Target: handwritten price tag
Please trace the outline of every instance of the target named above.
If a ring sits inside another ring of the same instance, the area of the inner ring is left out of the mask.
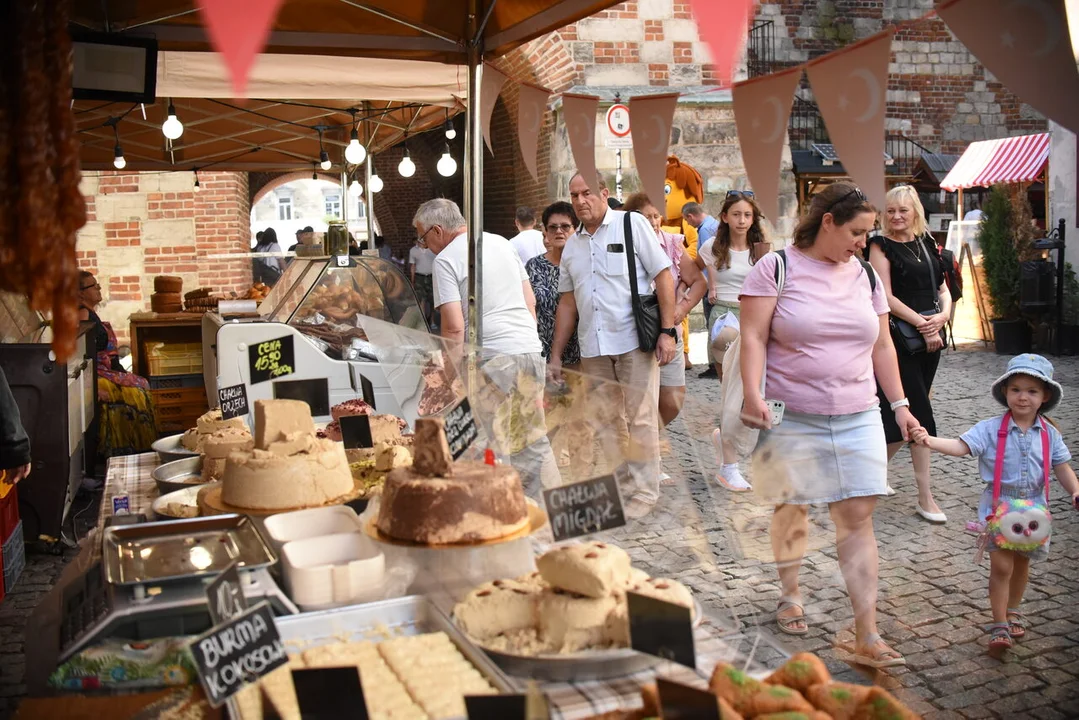
[[[235,417],[247,415],[249,412],[249,407],[245,384],[231,386],[218,389],[219,400],[219,404],[223,419],[229,419]]]
[[[248,346],[249,362],[249,372],[252,385],[296,373],[295,363],[294,340],[293,336],[290,335]]]

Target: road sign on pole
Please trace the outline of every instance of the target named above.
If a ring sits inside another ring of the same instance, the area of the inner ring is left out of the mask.
[[[627,138],[630,134],[630,125],[629,108],[625,105],[620,103],[616,103],[609,108],[606,115],[606,121],[608,129],[616,138]]]

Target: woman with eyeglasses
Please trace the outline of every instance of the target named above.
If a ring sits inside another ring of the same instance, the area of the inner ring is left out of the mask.
[[[671,262],[671,271],[674,278],[676,303],[674,325],[678,334],[675,357],[681,357],[684,353],[684,340],[682,333],[682,321],[704,296],[707,281],[692,257],[686,251],[685,235],[668,233],[661,228],[665,217],[645,193],[636,193],[626,199],[623,209],[628,212],[638,212],[648,219],[656,234],[656,238]],[[660,367],[659,411],[662,424],[666,426],[677,417],[683,407],[685,396],[685,362],[672,362]],[[661,476],[661,484],[670,484],[672,479],[664,472]]]
[[[90,271],[80,271],[80,320],[95,323],[91,335],[95,344],[99,412],[98,455],[101,459],[147,451],[158,437],[153,402],[148,380],[124,369],[120,362],[115,334],[110,324],[101,320],[94,309],[102,302],[101,286]]]
[[[698,253],[697,266],[708,270],[709,286],[708,297],[712,310],[706,324],[710,333],[710,355],[718,377],[723,380],[722,365],[726,351],[738,336],[740,306],[739,297],[743,283],[755,263],[772,249],[761,225],[762,214],[751,191],[730,190],[727,194],[719,216],[720,223],[715,237],[705,242]],[[719,471],[714,477],[718,484],[734,492],[745,492],[753,489],[742,475],[738,465],[738,458],[729,445],[724,445],[719,428],[712,432],[712,441]]]
[[[879,382],[905,440],[919,425],[908,406],[888,325],[889,306],[884,284],[861,255],[874,220],[874,209],[857,186],[841,181],[816,194],[794,232],[794,245],[760,259],[746,279],[741,293],[741,374],[744,385],[743,423],[763,431],[753,458],[753,480],[759,497],[775,504],[770,536],[782,589],[775,617],[781,632],[802,636],[809,631],[798,577],[809,535],[808,505],[827,504],[835,526],[839,563],[855,615],[855,662],[876,668],[906,664],[904,658],[882,640],[877,628],[878,553],[872,520],[877,498],[886,493],[887,451],[876,386]],[[771,404],[783,402],[785,414],[774,423]]]
[[[870,240],[869,260],[882,279],[891,312],[893,340],[898,346],[899,368],[911,411],[930,435],[934,435],[936,426],[929,395],[945,342],[942,333],[950,317],[952,302],[933,238],[928,233],[923,207],[914,188],[908,185],[900,185],[887,192],[881,235]],[[911,443],[910,452],[918,489],[917,514],[931,523],[945,523],[947,518],[933,497],[930,485],[931,450]],[[881,410],[890,461],[904,445],[904,438],[893,414],[883,399],[883,390],[877,390],[882,399]],[[903,324],[920,334],[912,343],[904,339],[899,328]],[[894,494],[889,485],[888,494]]]

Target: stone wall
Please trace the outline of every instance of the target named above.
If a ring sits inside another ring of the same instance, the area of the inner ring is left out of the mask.
[[[88,201],[88,222],[78,234],[77,249],[80,267],[95,273],[102,289],[103,303],[98,310],[101,318],[111,323],[121,344],[128,342],[129,314],[149,310],[154,276],[167,274],[183,277],[185,291],[205,286],[218,290],[244,290],[251,285],[251,261],[214,259],[210,256],[248,252],[249,212],[247,177],[245,173],[199,172],[200,192],[195,193],[193,172],[149,173],[85,172],[81,188]]]

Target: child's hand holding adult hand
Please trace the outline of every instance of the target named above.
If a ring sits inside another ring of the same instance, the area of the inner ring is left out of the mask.
[[[923,427],[918,427],[911,431],[910,440],[918,445],[927,446],[928,444],[929,432]]]

